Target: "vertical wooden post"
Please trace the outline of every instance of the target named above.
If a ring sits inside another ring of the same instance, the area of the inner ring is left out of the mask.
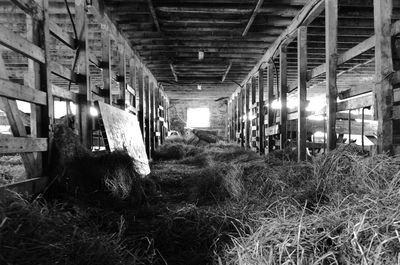
[[[280,46],[280,79],[279,77],[280,82],[279,86],[280,94],[280,106],[281,104],[280,113],[280,148],[283,149],[286,147],[287,141],[287,46],[284,44]]]
[[[160,87],[158,84],[155,89],[155,134],[156,132],[155,139],[155,149],[157,149],[160,143],[161,134],[161,130],[160,123],[161,125],[160,118],[160,107],[159,109],[160,103]]]
[[[125,107],[126,95],[126,48],[124,42],[123,43],[122,37],[120,37],[118,50],[119,56],[118,77],[119,89],[118,102],[119,108],[120,108],[124,110],[126,106]]]
[[[259,99],[259,127],[259,139],[260,149],[259,151],[261,155],[266,153],[265,152],[265,120],[264,99],[264,88],[263,71],[261,68],[258,72],[258,79]]]
[[[298,34],[297,38],[298,44],[298,133],[297,137],[298,155],[298,160],[302,161],[306,160],[306,139],[307,135],[306,118],[306,114],[307,90],[307,52],[307,27],[303,26],[298,29]]]
[[[251,146],[250,140],[251,140],[250,136],[251,132],[251,123],[249,119],[250,113],[250,91],[251,87],[250,83],[246,83],[245,86],[245,139],[245,144],[246,148],[250,148]]]
[[[240,94],[240,113],[239,117],[240,123],[240,137],[241,147],[245,147],[245,143],[244,128],[245,118],[244,114],[245,100],[245,88],[241,88]]]
[[[237,142],[237,136],[236,138],[237,134],[237,97],[238,96],[234,95],[233,102],[233,130],[234,128],[233,133],[233,141]]]
[[[102,61],[101,65],[102,67],[103,85],[103,89],[107,91],[108,91],[109,94],[107,100],[106,98],[106,103],[112,104],[111,82],[111,55],[110,48],[111,44],[110,35],[108,31],[104,30],[103,29],[101,33],[102,35]]]
[[[231,139],[231,127],[230,123],[231,119],[231,101],[232,100],[228,99],[227,109],[227,113],[226,128],[226,136],[229,142]]]
[[[135,109],[136,107],[136,98],[137,94],[136,79],[136,65],[134,57],[131,57],[129,60],[129,65],[130,85],[135,92],[134,98],[133,99],[131,103],[131,100],[127,99],[125,100],[129,100],[129,101]]]
[[[389,78],[387,78],[393,71],[393,67],[391,41],[391,21],[393,9],[393,4],[392,0],[374,0],[374,18],[376,42],[375,49],[375,64],[376,80],[373,92],[374,98],[374,105],[378,120],[377,141],[377,152],[380,153],[386,152],[391,153],[393,152],[393,122],[392,118],[393,104],[393,87]]]
[[[326,38],[325,42],[326,48],[326,99],[327,105],[326,109],[327,119],[327,147],[328,152],[336,148],[336,123],[337,101],[338,90],[337,89],[337,62],[338,58],[337,49],[337,41],[338,19],[338,0],[325,0],[325,20]]]
[[[273,99],[274,79],[274,67],[272,62],[271,61],[268,65],[267,70],[268,77],[267,98],[268,105],[267,106],[267,113],[268,127],[272,127],[274,117],[273,112],[272,105]],[[273,142],[273,136],[269,134],[268,139],[268,152],[272,152],[274,147]]]
[[[145,140],[145,115],[144,111],[145,111],[144,105],[145,103],[145,94],[144,77],[143,68],[141,67],[139,69],[138,76],[138,80],[139,100],[139,111],[138,109],[139,124],[141,129],[143,140]]]
[[[150,134],[151,148],[151,152],[153,152],[155,148],[155,141],[156,137],[155,130],[155,89],[154,84],[152,81],[150,84],[150,126]]]
[[[252,133],[251,134],[251,143],[252,141],[251,147],[255,147],[253,143],[253,137],[257,137],[257,131],[258,133],[257,127],[258,129],[257,118],[257,108],[254,108],[254,106],[256,102],[257,82],[256,77],[252,77],[251,82],[251,93],[252,113],[251,128]],[[254,133],[253,127],[256,127],[255,134]]]
[[[80,131],[82,142],[82,144],[88,148],[92,147],[91,146],[90,139],[91,139],[90,134],[91,134],[90,127],[89,111],[91,103],[91,95],[89,73],[90,73],[89,68],[88,39],[87,35],[88,31],[88,20],[86,12],[86,0],[75,0],[75,22],[79,39],[79,47],[80,51],[76,66],[76,71],[81,77],[79,81],[79,93],[85,95],[85,101],[81,102],[77,108],[77,115],[80,115],[81,130]]]
[[[150,101],[150,83],[149,78],[147,75],[145,78],[145,135],[146,133],[145,142],[146,150],[149,160],[151,157],[151,129],[150,108],[151,110]]]

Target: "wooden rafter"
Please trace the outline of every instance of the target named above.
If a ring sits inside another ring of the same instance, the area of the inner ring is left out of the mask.
[[[226,69],[224,74],[222,78],[222,82],[224,82],[232,66],[232,62],[230,62]]]
[[[174,77],[175,82],[178,82],[178,77],[176,73],[175,69],[172,63],[168,64],[170,65],[170,68],[172,73]]]
[[[151,0],[147,0],[148,5],[151,13],[151,15],[153,19],[153,21],[156,27],[158,32],[161,32],[161,30],[157,16],[156,11],[154,7],[153,1]]]
[[[254,21],[254,20],[258,13],[264,1],[265,0],[258,0],[258,1],[255,8],[254,9],[250,18],[243,32],[242,33],[242,37],[246,36],[250,28]]]

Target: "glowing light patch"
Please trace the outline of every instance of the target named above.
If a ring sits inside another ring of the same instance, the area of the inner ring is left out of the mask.
[[[210,120],[209,122],[210,115],[209,108],[188,108],[187,113],[187,126],[190,127],[195,128],[199,128],[210,127]]]
[[[273,101],[271,105],[271,108],[277,110],[281,109],[281,104],[280,100],[277,100],[277,99]]]
[[[90,109],[90,115],[94,117],[98,116],[98,111],[95,107],[91,106]]]

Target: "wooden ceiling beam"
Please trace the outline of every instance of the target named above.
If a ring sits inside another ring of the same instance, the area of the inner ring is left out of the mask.
[[[246,36],[250,28],[254,21],[254,20],[258,13],[264,1],[265,0],[258,0],[256,6],[253,11],[245,28],[242,33],[242,37]]]
[[[222,81],[220,82],[224,82],[232,66],[232,62],[230,62],[226,69],[226,70],[222,77]]]
[[[159,23],[156,13],[152,0],[147,0],[148,6],[150,10],[151,15],[153,19],[153,21],[155,25],[158,32],[161,32],[160,24]]]
[[[174,78],[175,82],[178,82],[178,77],[175,70],[173,65],[172,64],[171,62],[170,64],[170,68]]]

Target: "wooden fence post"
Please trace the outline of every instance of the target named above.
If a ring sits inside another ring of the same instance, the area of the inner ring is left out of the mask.
[[[307,130],[306,121],[307,89],[307,27],[303,26],[298,29],[297,43],[298,41],[298,127],[297,138],[298,156],[298,160],[302,161],[306,160],[306,146]]]

